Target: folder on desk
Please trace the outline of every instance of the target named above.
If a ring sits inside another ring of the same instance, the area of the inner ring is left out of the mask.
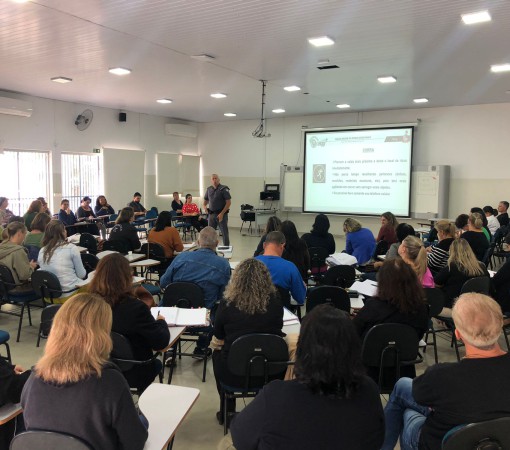
[[[207,316],[207,308],[191,309],[172,307],[151,307],[151,313],[156,320],[159,313],[164,316],[168,326],[204,326],[208,325]]]

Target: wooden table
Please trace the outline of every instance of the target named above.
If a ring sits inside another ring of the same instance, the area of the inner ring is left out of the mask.
[[[148,437],[143,450],[161,450],[165,448],[174,436],[177,429],[196,401],[200,394],[199,389],[164,384],[152,383],[144,392],[140,397],[138,402],[138,406],[149,422]]]
[[[20,403],[13,404],[12,402],[0,407],[0,425],[2,425],[8,422],[17,416],[22,413],[22,409]]]

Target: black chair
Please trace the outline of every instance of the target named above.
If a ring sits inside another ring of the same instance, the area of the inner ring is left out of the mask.
[[[374,250],[372,257],[373,260],[377,259],[378,254],[379,255],[385,255],[389,249],[389,245],[387,241],[381,240],[382,241],[378,241]]]
[[[99,261],[99,259],[95,255],[88,253],[82,253],[80,254],[83,265],[87,273],[87,275],[91,272],[95,270]]]
[[[76,289],[72,289],[67,291],[63,291],[58,278],[51,272],[40,270],[38,270],[33,273],[31,278],[32,288],[40,298],[43,298],[45,303],[53,304],[55,299],[62,297],[63,294],[72,292]]]
[[[97,252],[97,243],[96,239],[92,234],[88,233],[81,233],[80,238],[79,245],[83,247],[87,248],[88,252],[94,254],[98,253]]]
[[[150,274],[157,273],[159,278],[165,273],[173,258],[166,258],[165,253],[163,246],[157,243],[144,243],[139,252],[147,256],[147,258],[156,260],[161,263],[157,266],[147,267],[147,273]]]
[[[15,283],[11,270],[7,266],[0,264],[0,312],[6,314],[13,315],[19,318],[17,337],[16,342],[19,342],[24,313],[26,308],[30,326],[32,326],[31,312],[30,307],[30,303],[41,298],[35,290],[20,292],[16,292],[15,288],[23,285]],[[10,310],[6,311],[2,310],[1,307],[4,304],[9,304],[17,307],[14,311]]]
[[[495,250],[495,246],[496,246],[495,242],[491,242],[490,245],[485,252],[481,262],[488,268],[490,269],[492,266],[492,257]]]
[[[362,360],[365,366],[369,368],[377,368],[378,385],[381,394],[390,394],[396,382],[400,377],[401,367],[414,365],[422,362],[423,360],[419,354],[418,348],[419,340],[415,330],[411,327],[407,325],[394,323],[385,323],[376,325],[369,330],[365,336],[362,346]]]
[[[472,423],[462,426],[457,427],[446,434],[442,443],[442,450],[497,450],[510,449],[510,434],[508,431],[510,427],[510,417],[504,417],[477,423]]]
[[[508,226],[502,226],[498,229],[497,229],[493,237],[493,241],[495,245],[490,264],[492,268],[496,266],[495,260],[497,257],[500,264],[504,259],[505,260],[510,256],[510,252],[503,251],[503,247],[504,239],[509,232]]]
[[[351,287],[355,280],[356,274],[354,266],[342,265],[337,265],[339,266],[334,266],[328,269],[324,276],[321,280],[321,285],[334,286],[338,286],[345,289]]]
[[[326,258],[330,255],[327,249],[320,247],[311,247],[308,249],[310,258],[310,265],[311,275],[309,279],[311,279],[317,282],[323,278],[324,274],[321,270],[326,266]]]
[[[306,312],[308,313],[315,307],[321,304],[329,304],[336,308],[346,312],[350,315],[350,299],[346,290],[337,286],[320,286],[309,289],[306,305]]]
[[[164,307],[195,308],[205,308],[204,294],[201,288],[197,284],[189,282],[177,282],[169,284],[165,289],[160,306]],[[174,346],[172,350],[174,361],[176,361],[176,355],[180,359],[184,356],[190,356],[198,359],[202,359],[203,363],[202,383],[206,381],[206,370],[209,353],[206,351],[204,355],[199,355],[182,351],[182,342],[192,342],[196,343],[198,337],[205,333],[209,334],[210,330],[209,327],[189,327]],[[168,379],[168,384],[170,384],[173,376],[174,364],[170,365],[170,371]],[[166,354],[163,359],[165,363]]]
[[[256,222],[256,213],[252,210],[255,208],[251,205],[246,204],[242,204],[241,206],[241,210],[240,217],[242,221],[240,232],[241,234],[245,222],[248,222],[249,224],[248,232],[250,233],[252,229],[252,222]]]
[[[438,288],[426,288],[425,292],[428,304],[429,318],[429,325],[428,329],[425,334],[424,340],[426,344],[424,351],[425,354],[428,345],[432,345],[434,350],[435,363],[437,364],[438,362],[437,344],[436,337],[436,330],[432,318],[439,316],[443,308],[445,301],[445,294]],[[433,339],[432,343],[428,343],[428,337],[430,333]]]
[[[37,342],[36,346],[39,347],[40,341],[41,338],[46,339],[48,338],[52,325],[54,317],[62,305],[58,304],[52,304],[54,305],[49,305],[44,308],[41,314],[41,321],[39,329]]]
[[[240,337],[234,341],[229,351],[227,362],[227,366],[232,375],[244,378],[243,386],[228,386],[220,381],[221,390],[220,396],[224,406],[224,413],[223,422],[225,435],[228,430],[228,412],[227,407],[230,399],[255,397],[258,392],[270,380],[284,377],[289,361],[288,345],[281,336],[269,334],[249,334]]]
[[[103,251],[108,250],[115,251],[125,255],[129,253],[130,249],[129,243],[125,240],[120,239],[116,240],[112,240],[104,241],[103,244]]]
[[[69,434],[61,433],[50,431],[36,430],[38,431],[26,431],[15,436],[11,442],[10,446],[10,450],[25,450],[29,449],[34,450],[54,450],[58,449],[73,450],[94,450],[91,446],[83,440]]]
[[[461,294],[474,292],[475,293],[479,293],[483,294],[488,295],[490,294],[491,284],[490,278],[486,276],[481,276],[479,277],[471,278],[464,283],[461,290]]]
[[[131,345],[128,339],[123,335],[112,331],[111,335],[113,346],[110,356],[111,361],[117,365],[122,372],[126,372],[132,369],[136,366],[142,366],[151,364],[162,354],[159,352],[154,353],[150,359],[140,361],[135,359],[133,353]],[[135,387],[129,387],[131,389],[136,391],[137,395],[142,395]],[[161,383],[162,381],[162,372],[159,376]]]

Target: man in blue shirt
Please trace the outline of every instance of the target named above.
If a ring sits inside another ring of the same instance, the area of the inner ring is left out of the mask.
[[[299,305],[303,305],[306,297],[306,287],[298,269],[295,264],[282,258],[285,245],[285,238],[284,234],[278,231],[274,231],[267,234],[264,244],[264,254],[256,257],[268,267],[274,285],[284,290],[289,291],[293,298]],[[281,302],[285,304],[284,298]]]
[[[223,292],[230,279],[231,271],[228,260],[221,257],[216,254],[216,248],[218,244],[218,240],[216,232],[213,228],[208,226],[201,230],[198,240],[198,244],[199,248],[195,251],[184,252],[178,255],[172,262],[160,280],[160,285],[163,289],[173,282],[191,282],[195,283],[201,287],[204,293],[205,304],[208,309],[212,309],[218,300],[222,298]],[[205,336],[201,335],[194,353],[207,352],[210,340],[210,336]]]

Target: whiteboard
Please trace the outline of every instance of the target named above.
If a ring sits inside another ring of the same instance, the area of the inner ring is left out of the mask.
[[[290,167],[282,164],[281,166],[282,194],[283,204],[282,209],[289,211],[302,211],[303,205],[303,177],[304,175],[301,166]]]
[[[412,178],[411,201],[411,216],[414,218],[448,217],[449,186],[450,166],[417,166],[413,167]]]

